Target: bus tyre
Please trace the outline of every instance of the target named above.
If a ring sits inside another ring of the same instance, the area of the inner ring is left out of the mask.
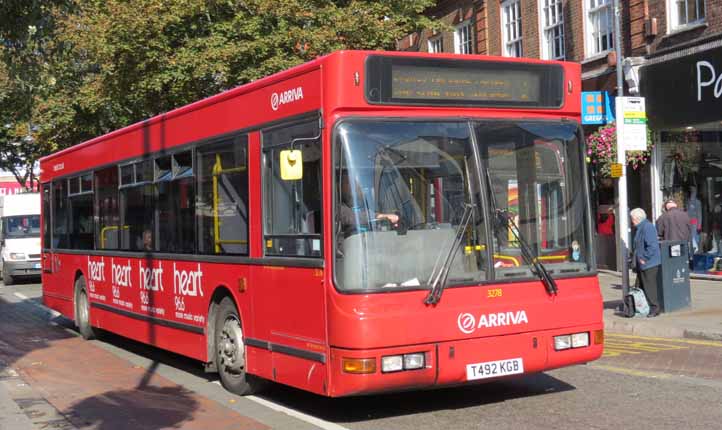
[[[78,329],[82,337],[87,340],[95,339],[98,336],[95,330],[91,325],[89,316],[90,314],[90,306],[86,288],[86,282],[84,277],[80,276],[75,283],[75,318]]]
[[[4,285],[9,286],[13,284],[14,280],[12,276],[10,275],[9,270],[6,264],[3,264],[3,274],[2,272],[3,277],[3,281]]]
[[[214,340],[215,350],[215,359],[220,378],[224,388],[233,393],[240,395],[248,395],[259,391],[263,383],[258,377],[246,373],[246,355],[242,329],[238,312],[231,298],[225,297],[220,303],[216,312]]]

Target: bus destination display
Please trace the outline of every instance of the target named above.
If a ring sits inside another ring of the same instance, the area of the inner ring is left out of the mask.
[[[366,64],[366,100],[371,104],[435,106],[526,108],[538,108],[553,109],[561,107],[564,101],[564,69],[560,64],[548,63],[525,63],[510,61],[492,61],[440,58],[379,56],[368,57]]]
[[[391,76],[391,98],[401,100],[441,100],[466,102],[470,101],[483,102],[499,102],[503,104],[524,103],[538,103],[540,95],[540,74],[525,70],[512,70],[502,73],[492,70],[475,69],[469,68],[457,69],[428,66],[393,65]]]

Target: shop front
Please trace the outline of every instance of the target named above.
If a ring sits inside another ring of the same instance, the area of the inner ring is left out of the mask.
[[[693,224],[692,248],[695,254],[693,258],[694,272],[722,275],[722,194],[722,39],[665,56],[649,59],[640,72],[641,94],[645,97],[649,127],[654,131],[656,142],[653,156],[651,173],[653,212],[654,220],[660,215],[662,202],[671,197],[688,212]]]

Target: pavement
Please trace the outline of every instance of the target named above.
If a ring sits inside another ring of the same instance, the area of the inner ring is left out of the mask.
[[[674,338],[705,339],[709,340],[722,341],[722,281],[696,278],[690,280],[691,307],[668,313],[663,313],[654,318],[626,318],[617,310],[622,300],[621,274],[617,272],[601,271],[599,275],[600,287],[604,302],[604,315],[605,331],[617,333],[628,333],[643,336]],[[634,275],[630,274],[630,283],[634,282]]]

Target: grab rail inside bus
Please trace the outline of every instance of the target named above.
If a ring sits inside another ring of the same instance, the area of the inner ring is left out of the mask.
[[[214,245],[215,253],[220,253],[222,245],[226,244],[247,245],[249,241],[243,240],[220,239],[220,223],[218,211],[219,205],[219,178],[221,175],[228,174],[245,172],[248,168],[245,166],[223,169],[221,161],[221,157],[220,153],[216,153],[216,160],[212,169],[213,187],[213,216],[214,238]]]
[[[129,230],[131,226],[127,225],[121,226],[113,225],[115,226],[107,226],[101,229],[100,234],[100,247],[101,249],[105,249],[106,237],[106,232],[113,231],[121,229],[122,230]]]

